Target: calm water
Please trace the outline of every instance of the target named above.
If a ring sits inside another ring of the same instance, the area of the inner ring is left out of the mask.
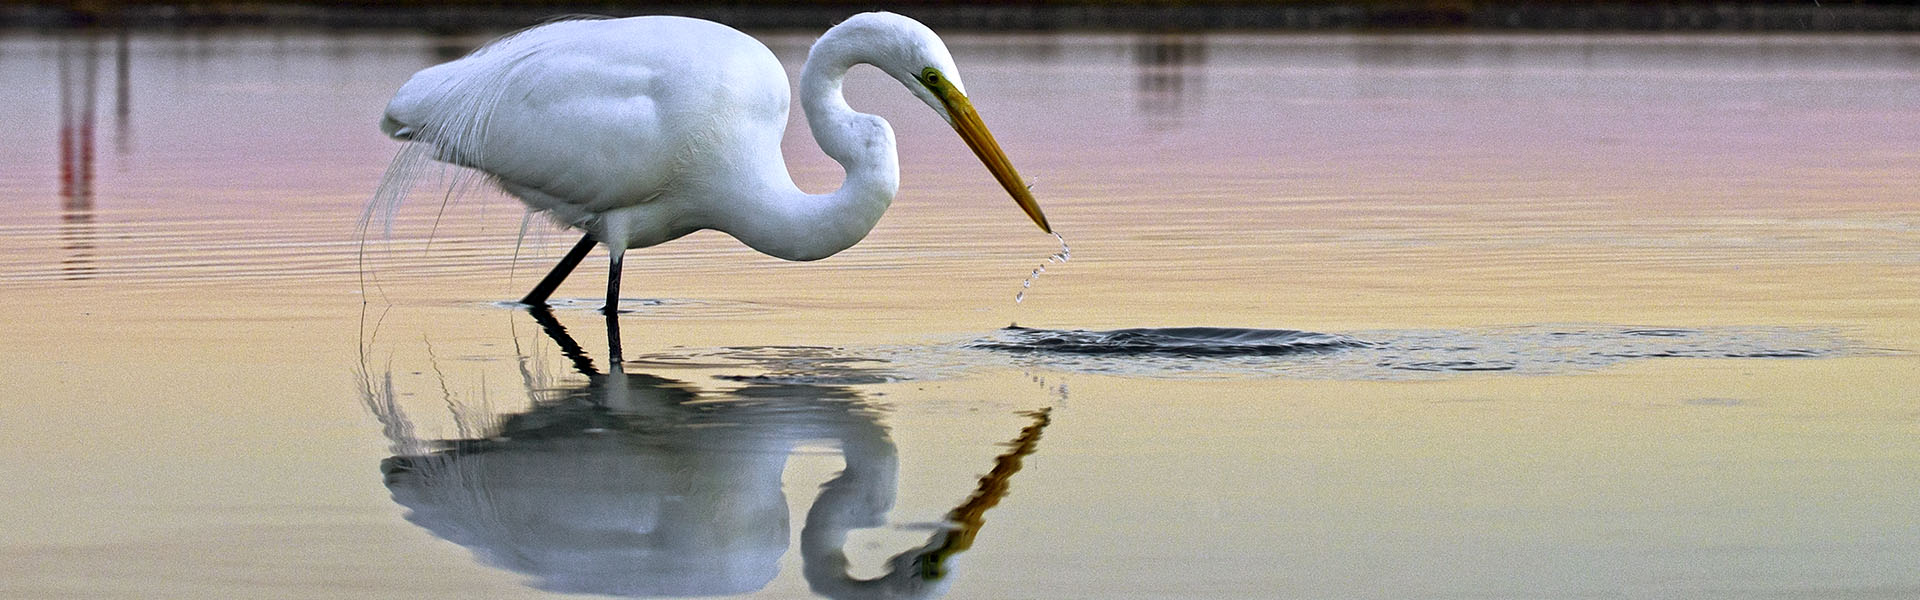
[[[604,257],[582,268],[551,315],[506,308],[573,240],[534,222],[522,244],[519,206],[492,193],[426,185],[363,248],[355,224],[395,148],[374,126],[387,97],[413,70],[456,56],[487,36],[220,32],[2,36],[0,291],[14,309],[0,332],[0,597],[546,597],[563,594],[1005,598],[1873,598],[1920,596],[1920,258],[1920,39],[1909,37],[1021,35],[949,37],[978,106],[1074,250],[1014,302],[1028,274],[1060,245],[1034,229],[943,123],[875,71],[856,73],[853,104],[890,119],[902,144],[902,196],[868,241],[825,262],[782,264],[710,232],[629,256],[627,313],[611,326],[596,314]],[[828,190],[839,175],[795,120],[787,152],[802,186]],[[810,35],[770,35],[769,43],[796,72]]]

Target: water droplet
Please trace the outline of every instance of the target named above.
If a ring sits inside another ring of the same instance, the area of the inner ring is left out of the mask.
[[[1031,288],[1040,275],[1046,272],[1046,265],[1054,263],[1064,263],[1071,259],[1071,252],[1063,237],[1057,232],[1053,232],[1060,245],[1060,251],[1049,256],[1045,262],[1034,269],[1022,284],[1022,290],[1016,294],[1015,302],[1019,303],[1023,301],[1026,291]]]

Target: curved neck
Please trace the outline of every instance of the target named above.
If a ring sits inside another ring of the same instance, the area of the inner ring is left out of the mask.
[[[852,36],[838,35],[831,29],[813,47],[801,72],[800,89],[802,108],[813,136],[823,152],[841,165],[846,175],[840,187],[830,194],[806,194],[791,186],[775,206],[765,207],[769,214],[758,226],[730,232],[758,251],[788,260],[813,260],[836,254],[863,239],[887,209],[899,189],[899,169],[892,129],[881,117],[854,111],[845,100],[841,86],[847,71],[855,64],[872,62]]]
[[[856,64],[874,64],[872,38],[847,32],[845,27],[835,27],[822,36],[812,47],[801,74],[800,89],[802,108],[814,138],[824,153],[842,165],[847,177],[840,191],[863,186],[869,192],[884,192],[890,198],[898,186],[898,166],[893,133],[886,121],[876,116],[855,111],[847,104],[843,90],[844,75]]]

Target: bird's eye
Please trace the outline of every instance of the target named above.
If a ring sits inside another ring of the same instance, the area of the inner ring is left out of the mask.
[[[936,84],[942,79],[938,71],[932,68],[929,68],[923,71],[923,80],[928,84]]]

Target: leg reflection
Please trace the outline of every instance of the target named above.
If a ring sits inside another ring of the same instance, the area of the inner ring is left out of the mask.
[[[516,350],[511,360],[523,364],[527,408],[494,412],[484,398],[451,411],[458,415],[487,414],[451,439],[419,439],[400,404],[403,395],[436,396],[436,389],[482,389],[484,381],[455,382],[458,372],[439,372],[423,393],[411,393],[390,367],[378,386],[368,374],[364,394],[397,450],[381,464],[386,487],[414,525],[469,549],[480,562],[526,575],[530,586],[550,591],[628,596],[744,595],[770,583],[789,544],[790,518],[783,477],[790,457],[799,449],[824,445],[839,448],[846,468],[818,491],[800,533],[802,574],[815,592],[834,598],[932,598],[948,589],[953,558],[971,546],[988,510],[1005,496],[1009,480],[1036,446],[1049,414],[1040,410],[968,499],[946,515],[949,525],[889,561],[889,574],[866,581],[849,576],[843,547],[851,530],[885,525],[898,493],[898,451],[876,408],[853,386],[782,383],[749,378],[742,385],[709,391],[667,377],[628,372],[620,359],[600,368],[553,313],[538,306],[527,312],[579,376],[547,377],[539,357]],[[606,318],[610,355],[620,346],[618,316]]]

